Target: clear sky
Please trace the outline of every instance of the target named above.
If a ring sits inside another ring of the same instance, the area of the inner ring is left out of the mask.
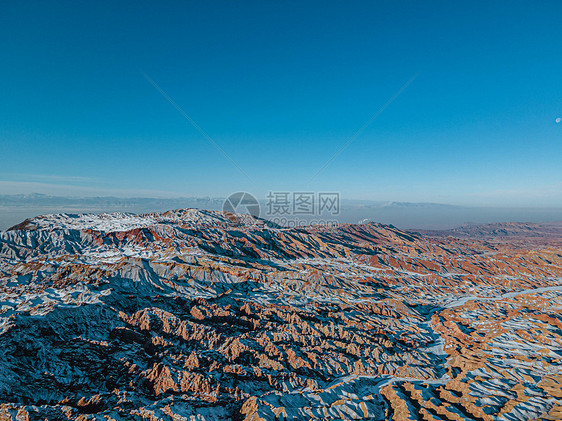
[[[242,189],[263,197],[268,190],[310,190],[339,191],[347,198],[482,205],[562,206],[562,124],[555,121],[562,116],[562,1],[328,2],[288,1],[83,2],[3,1],[0,16],[0,193],[38,193],[75,195],[222,196]],[[347,143],[346,147],[311,181],[311,177]],[[184,113],[180,112],[145,76],[149,77]],[[372,123],[354,136],[372,118]],[[194,121],[208,137],[192,125]]]

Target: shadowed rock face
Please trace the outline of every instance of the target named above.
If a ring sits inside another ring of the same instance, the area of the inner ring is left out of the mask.
[[[496,239],[497,227],[481,227],[486,237],[469,232],[411,233],[377,223],[286,229],[246,216],[188,209],[155,214],[50,215],[27,220],[0,236],[0,419],[154,420],[285,419],[473,419],[477,420],[562,419],[562,317],[562,254],[559,235],[547,235],[532,226],[509,225],[511,235]]]

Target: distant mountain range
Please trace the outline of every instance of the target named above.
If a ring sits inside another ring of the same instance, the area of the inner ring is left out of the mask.
[[[473,207],[434,203],[390,202],[342,199],[340,205],[340,214],[333,216],[314,216],[298,215],[299,221],[306,223],[311,221],[326,220],[349,223],[355,223],[366,219],[396,226],[403,229],[450,229],[466,223],[483,223],[516,221],[533,222],[543,222],[558,221],[562,219],[562,208],[524,208],[502,207]],[[24,219],[40,215],[65,212],[74,213],[127,212],[140,213],[155,212],[175,209],[192,208],[210,210],[222,210],[226,198],[196,197],[174,198],[156,198],[84,197],[74,197],[52,196],[40,194],[28,194],[26,195],[0,195],[0,229],[6,229]],[[261,216],[265,218],[266,200],[261,200]]]

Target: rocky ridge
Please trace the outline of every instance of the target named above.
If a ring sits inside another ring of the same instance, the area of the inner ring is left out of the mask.
[[[0,234],[0,372],[0,419],[198,420],[241,419],[416,419],[439,420],[561,419],[562,415],[562,316],[562,255],[559,236],[538,233],[525,241],[533,227],[510,226],[526,234],[496,239],[495,227],[480,230],[493,233],[484,237],[464,233],[413,233],[376,223],[288,229],[249,216],[189,209],[150,214],[48,215],[30,219]]]

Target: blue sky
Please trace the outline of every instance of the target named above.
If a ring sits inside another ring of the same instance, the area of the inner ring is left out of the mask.
[[[310,190],[339,191],[347,198],[479,205],[562,206],[562,124],[555,121],[562,116],[562,3],[558,1],[528,2],[203,2],[32,2],[3,1],[0,19],[0,95],[0,193],[38,193],[73,195],[168,196],[224,196],[243,189],[262,197],[270,190]],[[310,179],[376,112],[417,74],[414,80],[315,179]],[[143,76],[145,72],[231,158],[233,165]]]

